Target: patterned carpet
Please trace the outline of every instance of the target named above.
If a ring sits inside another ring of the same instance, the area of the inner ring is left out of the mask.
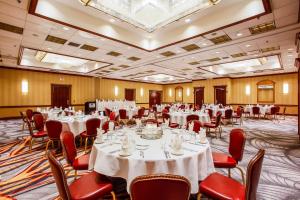
[[[247,139],[243,161],[240,164],[245,171],[249,161],[259,148],[264,148],[266,151],[258,192],[257,199],[272,199],[276,200],[280,199],[293,200],[300,199],[300,145],[297,132],[298,128],[297,117],[287,117],[285,121],[281,119],[279,123],[268,120],[260,120],[246,119],[242,128],[246,131]],[[30,152],[27,143],[29,139],[27,130],[21,131],[22,124],[21,120],[10,120],[8,121],[0,121],[0,194],[8,196],[17,199],[37,199],[42,200],[55,199],[57,196],[57,190],[50,172],[49,168],[45,155],[45,150],[44,141],[36,142],[32,152]],[[211,145],[214,151],[220,151],[227,152],[228,144],[228,134],[233,127],[227,124],[223,129],[222,139],[210,139]],[[128,195],[124,191],[126,184],[119,180],[115,180],[114,188],[116,191],[118,199],[128,199]],[[241,181],[240,173],[236,169],[232,171],[233,178]],[[58,154],[58,158],[64,162],[62,156]],[[226,174],[226,170],[217,170],[219,171]],[[73,180],[71,173],[69,180]],[[234,127],[240,127],[236,124]]]

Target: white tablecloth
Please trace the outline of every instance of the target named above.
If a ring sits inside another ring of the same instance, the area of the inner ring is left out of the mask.
[[[271,108],[272,107],[274,106],[258,106],[260,109],[260,114],[265,115],[265,114],[270,112]],[[246,106],[244,111],[246,112],[250,112],[250,116],[251,115],[253,114],[252,110],[253,106],[251,104],[250,106],[248,105]]]
[[[182,126],[186,124],[186,117],[189,115],[191,115],[191,113],[177,112],[171,112],[170,115],[170,119],[171,123],[177,123]],[[203,123],[207,123],[210,122],[210,118],[208,114],[206,113],[193,113],[199,116],[199,121]]]
[[[91,118],[99,118],[101,121],[100,127],[102,127],[102,125],[106,120],[107,122],[107,117],[101,116],[95,116],[88,115],[80,117],[76,116],[67,116],[54,119],[57,120],[61,122],[63,126],[62,131],[70,131],[76,136],[85,131],[86,131],[86,121]]]
[[[138,176],[143,175],[156,174],[163,173],[180,175],[185,177],[191,182],[191,193],[198,193],[198,180],[202,180],[215,171],[213,161],[212,154],[209,142],[205,144],[191,144],[187,142],[183,143],[184,155],[176,156],[170,153],[171,158],[166,158],[162,147],[163,141],[167,141],[165,146],[168,151],[171,151],[169,144],[170,144],[171,138],[176,134],[172,134],[170,129],[166,129],[164,132],[164,139],[152,140],[146,140],[142,139],[131,130],[131,134],[136,141],[137,147],[141,144],[148,144],[149,148],[144,150],[144,159],[140,154],[140,150],[134,150],[131,156],[125,157],[120,156],[119,151],[122,145],[118,141],[119,136],[114,139],[101,144],[94,143],[90,157],[89,169],[108,176],[115,177],[121,177],[127,180],[127,188],[128,192],[132,180]],[[181,131],[178,129],[173,129],[173,131]],[[115,140],[115,143],[110,142]]]

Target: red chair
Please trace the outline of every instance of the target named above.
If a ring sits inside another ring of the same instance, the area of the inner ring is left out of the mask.
[[[126,119],[128,119],[127,113],[126,109],[119,109],[119,117],[121,120]]]
[[[34,116],[33,111],[32,109],[27,109],[26,111],[26,115],[28,119],[32,122],[33,122],[33,114]]]
[[[146,175],[135,178],[132,182],[130,186],[130,190],[131,200],[184,200],[188,200],[190,195],[191,186],[189,181],[185,177],[174,175],[164,174],[166,175]]]
[[[170,111],[170,106],[165,106],[165,108],[169,113]]]
[[[194,122],[194,124],[193,131],[197,133],[199,133],[200,130],[203,125],[199,120],[191,120],[193,121],[189,121],[187,124],[186,130],[187,129],[188,131],[190,123],[193,122]]]
[[[152,106],[152,108],[153,112],[157,112],[157,107],[156,106]]]
[[[221,139],[221,135],[222,129],[220,125],[221,123],[221,114],[219,113],[216,118],[216,119],[215,123],[211,122],[212,123],[204,123],[204,127],[206,127],[208,133],[210,133],[210,129],[215,129],[215,133],[217,138],[217,129],[218,131]]]
[[[75,171],[75,179],[77,176],[77,170],[88,170],[89,158],[90,155],[89,154],[85,154],[81,156],[77,157],[77,153],[76,146],[73,133],[68,131],[64,131],[60,136],[60,140],[62,145],[65,158],[69,165],[70,164],[72,166]]]
[[[278,108],[274,106],[275,107],[271,107],[270,112],[265,113],[265,117],[269,118],[267,117],[270,116],[271,118],[271,120],[279,120],[277,118]]]
[[[239,106],[237,109],[236,114],[235,112],[232,116],[232,118],[236,120],[236,123],[238,119],[240,121],[239,125],[241,126],[243,122],[242,119],[242,117],[243,109]]]
[[[170,115],[167,113],[163,113],[162,115],[163,121],[165,124],[165,120],[170,120]],[[171,123],[171,121],[169,121],[169,127],[172,128],[178,128],[179,126],[179,124],[175,123]]]
[[[179,109],[183,109],[181,110],[185,109],[185,105],[183,104],[179,106]]]
[[[41,131],[36,131],[38,132],[33,131],[33,129],[31,123],[27,117],[25,120],[28,128],[29,130],[30,136],[31,136],[29,148],[31,152],[33,144],[34,143],[34,139],[41,138],[44,140],[44,138],[48,136],[47,132],[43,130]],[[46,149],[47,151],[47,146]]]
[[[283,112],[282,113],[279,112],[280,111],[280,109],[278,111],[277,115],[280,115],[283,116],[283,119],[285,120],[286,107],[283,108]],[[280,108],[280,107],[279,107]]]
[[[105,121],[102,126],[102,130],[106,131],[105,132],[106,134],[109,130],[109,122],[111,121]],[[114,121],[113,121],[115,124],[114,128],[115,126],[116,128],[117,123]]]
[[[102,175],[95,172],[91,172],[83,175],[78,179],[74,180],[70,185],[68,185],[66,176],[64,170],[62,166],[55,158],[50,151],[47,154],[48,161],[59,193],[59,198],[65,200],[87,200],[98,199],[110,193],[111,193],[113,200],[116,200],[115,195],[113,191],[113,187],[111,183],[107,178]]]
[[[237,165],[240,160],[241,162],[243,155],[246,138],[246,135],[242,129],[233,129],[230,133],[229,150],[228,148],[229,155],[223,153],[215,152],[212,153],[213,157],[214,165],[217,168],[227,168],[228,170],[228,174],[229,178],[231,176],[230,171],[231,173],[230,169],[235,168],[237,168],[241,173],[243,184],[245,184],[245,180],[243,170]]]
[[[105,114],[108,118],[109,117],[111,112],[113,111],[109,110],[111,109],[105,108]]]
[[[137,110],[139,111],[138,112],[137,115],[134,115],[133,118],[137,119],[141,119],[144,115],[145,108],[141,108]]]
[[[39,131],[43,131],[44,129],[44,124],[45,126],[44,119],[44,118],[42,114],[36,114],[33,116],[33,120],[35,128],[35,129]]]
[[[187,123],[188,122],[194,120],[199,120],[199,116],[194,114],[190,114],[192,115],[188,115],[186,118]]]
[[[221,200],[230,200],[228,199],[237,200],[255,200],[262,166],[265,150],[261,149],[250,161],[247,168],[247,178],[246,185],[244,185],[235,180],[218,173],[213,173],[210,175],[200,183],[199,188],[198,199],[200,200],[201,193],[210,198]]]
[[[162,112],[162,114],[170,112],[166,109],[163,109]]]
[[[58,145],[60,145],[60,135],[62,131],[62,123],[60,121],[54,120],[50,120],[46,121],[46,127],[48,134],[49,139],[46,145],[46,153],[48,149],[50,143],[52,144],[52,148],[54,148],[54,142],[58,141]]]
[[[254,118],[257,114],[258,118],[260,118],[260,107],[254,106],[253,108],[252,106],[252,112]]]
[[[211,109],[206,109],[208,112],[208,116],[209,114],[210,119],[213,119],[213,110]]]
[[[20,111],[20,115],[22,119],[23,123],[22,124],[22,132],[24,130],[26,125],[27,125],[27,121],[26,117],[22,111]]]
[[[80,140],[80,144],[82,145],[82,141],[84,138],[85,142],[85,147],[84,149],[86,153],[88,140],[89,139],[91,138],[93,142],[97,135],[97,128],[99,128],[101,123],[101,120],[98,118],[91,118],[86,121],[86,131],[83,132],[79,135],[81,136]]]
[[[222,120],[226,120],[227,121],[233,125],[232,120],[233,110],[231,109],[226,109],[224,115],[223,117],[222,115]]]

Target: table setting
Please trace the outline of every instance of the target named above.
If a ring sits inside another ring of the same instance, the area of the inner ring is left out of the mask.
[[[150,123],[145,125],[137,123],[138,125],[130,127],[110,127],[110,131],[105,134],[100,129],[91,151],[89,165],[89,169],[108,176],[115,177],[121,177],[127,180],[128,186],[133,179],[140,175],[163,173],[176,174],[184,176],[188,178],[192,185],[192,192],[198,193],[198,180],[202,180],[211,173],[215,171],[209,142],[206,137],[206,134],[204,129],[197,134],[191,130],[179,129],[169,129],[166,124],[159,127]]]

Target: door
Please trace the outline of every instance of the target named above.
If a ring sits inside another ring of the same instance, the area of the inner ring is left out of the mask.
[[[199,106],[199,108],[201,108],[203,103],[204,103],[204,87],[198,87],[194,88],[194,102],[195,106]]]
[[[214,103],[217,104],[221,104],[225,106],[226,104],[226,86],[214,86],[214,92],[215,96],[214,100],[215,99]]]
[[[157,104],[160,105],[161,103],[162,91],[158,91],[150,90],[149,93],[149,108],[152,108],[152,106]]]
[[[137,90],[133,89],[125,89],[125,100],[130,101],[135,101],[135,91]]]
[[[65,85],[51,84],[51,106],[54,107],[56,106],[57,107],[67,108],[68,107],[71,105],[71,85]]]

